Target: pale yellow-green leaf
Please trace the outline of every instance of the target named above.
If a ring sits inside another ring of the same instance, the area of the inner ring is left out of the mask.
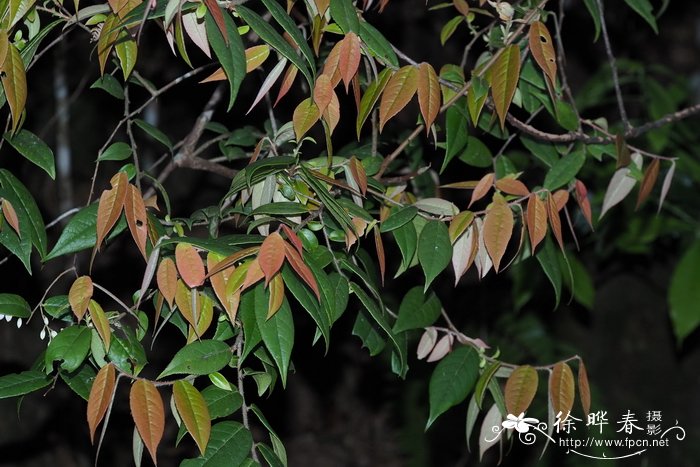
[[[1,78],[3,87],[5,92],[5,96],[9,106],[12,117],[12,133],[18,128],[21,117],[25,107],[27,96],[27,85],[24,64],[19,51],[13,44],[9,44],[5,57],[0,68],[2,72]]]

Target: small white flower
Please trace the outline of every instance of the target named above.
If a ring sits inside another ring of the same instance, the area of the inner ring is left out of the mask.
[[[507,2],[499,2],[489,1],[490,5],[495,8],[501,20],[506,22],[511,21],[514,15],[514,10],[511,4]]]
[[[13,317],[9,315],[5,315],[4,318],[6,322],[10,322],[12,318]]]
[[[41,340],[44,340],[46,336],[46,330],[44,327],[41,331],[39,336]]]
[[[44,325],[48,325],[49,323],[49,322],[48,318],[44,315],[42,315],[42,317]]]
[[[57,333],[55,330],[50,330],[49,333],[51,338],[52,338],[56,337]]]
[[[22,320],[23,319],[19,318],[17,320],[17,327],[18,329],[21,328],[22,324]]]
[[[0,315],[0,322],[3,318],[4,320],[5,315],[1,314]]]
[[[536,426],[539,420],[535,418],[525,418],[522,412],[519,416],[515,416],[509,413],[506,420],[502,422],[503,428],[510,429],[516,429],[520,433],[527,433],[531,426]]]

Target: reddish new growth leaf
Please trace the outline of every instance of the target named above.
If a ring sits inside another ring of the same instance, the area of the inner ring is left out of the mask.
[[[419,65],[418,72],[418,86],[417,90],[420,110],[425,122],[426,134],[429,133],[432,125],[439,112],[441,104],[441,98],[440,87],[438,77],[433,67],[429,64],[424,62]]]
[[[333,88],[335,88],[342,78],[342,76],[339,65],[340,61],[340,57],[341,41],[336,44],[331,50],[327,57],[321,74],[329,77]]]
[[[348,32],[343,40],[339,42],[340,47],[338,53],[338,67],[347,93],[349,86],[359,67],[361,56],[360,38],[353,32]]]
[[[511,208],[505,200],[500,194],[496,193],[493,198],[492,206],[488,210],[484,219],[483,232],[484,242],[495,269],[498,273],[501,260],[504,254],[512,234],[514,223],[513,214]]]
[[[278,92],[278,95],[273,106],[276,106],[279,101],[289,92],[298,72],[298,68],[297,68],[292,64],[290,64],[283,78],[282,83]]]
[[[537,194],[533,193],[529,198],[527,208],[527,221],[528,231],[530,239],[532,252],[534,253],[539,243],[545,238],[547,230],[547,210],[544,203]]]
[[[360,192],[365,195],[368,187],[367,178],[366,172],[364,167],[361,162],[353,155],[348,162],[348,167],[359,188]]]
[[[139,250],[146,261],[148,260],[146,249],[146,245],[148,236],[148,222],[145,204],[141,194],[137,187],[128,183],[127,192],[125,197],[124,210],[130,232]]]
[[[284,249],[287,260],[297,274],[312,290],[320,301],[320,295],[317,283],[312,272],[304,262],[301,255],[288,243],[284,241]]]
[[[206,275],[205,271],[204,264],[196,249],[191,244],[182,242],[177,244],[175,252],[177,268],[183,280],[188,287],[193,288],[197,287],[203,284]]]
[[[301,256],[303,249],[303,245],[301,240],[295,232],[289,227],[285,224],[282,224],[281,227],[286,236],[288,241],[292,243]]]
[[[586,368],[583,361],[579,361],[578,374],[578,380],[579,396],[584,414],[587,417],[590,411],[591,399],[590,388]]]
[[[649,196],[657,180],[660,170],[660,161],[658,158],[654,158],[644,172],[643,178],[640,187],[635,210],[639,208]]]
[[[258,262],[265,278],[265,285],[267,286],[272,278],[281,268],[285,257],[285,252],[284,248],[285,242],[278,232],[272,232],[262,243],[258,256]]]
[[[177,288],[177,279],[178,279],[176,266],[174,261],[170,258],[164,258],[159,265],[156,274],[157,285],[163,297],[171,308],[172,308]]]
[[[418,84],[418,69],[414,66],[408,65],[399,69],[389,80],[382,94],[379,110],[379,128],[381,133],[384,126],[391,118],[397,114],[410,102],[417,90]]]
[[[561,221],[557,207],[556,203],[551,193],[547,193],[546,205],[547,213],[549,220],[549,224],[561,250],[564,251],[564,246],[561,227]]]
[[[379,224],[375,224],[374,231],[375,248],[377,253],[377,257],[379,265],[381,284],[384,285],[384,281],[386,268],[386,264],[385,253],[380,231]]]
[[[334,94],[333,88],[330,79],[327,75],[321,75],[317,78],[313,92],[313,100],[317,107],[320,113],[323,113],[331,102]]]
[[[592,218],[592,213],[591,209],[590,202],[587,196],[587,189],[585,185],[580,180],[576,180],[575,187],[575,197],[584,217],[593,231]]]
[[[469,205],[470,206],[475,202],[479,200],[485,196],[492,187],[494,183],[495,173],[488,173],[480,180],[474,188]]]
[[[100,369],[93,381],[88,400],[87,407],[87,419],[89,427],[91,441],[94,445],[94,435],[108,408],[113,395],[116,381],[115,372],[115,368],[111,362]]]
[[[71,287],[68,295],[68,299],[72,310],[76,317],[78,322],[81,321],[87,309],[93,294],[93,284],[91,278],[88,276],[81,276],[75,280]]]
[[[561,412],[561,421],[565,420],[568,416],[573,406],[575,394],[575,384],[573,374],[571,369],[565,362],[559,362],[554,367],[550,376],[549,389],[551,404],[555,415]]]
[[[2,211],[5,218],[7,222],[14,231],[20,236],[19,221],[18,217],[14,208],[10,202],[6,199],[2,199],[0,202],[2,205]]]
[[[227,46],[229,41],[228,35],[224,18],[223,13],[216,0],[202,0],[211,14]]]
[[[162,438],[164,430],[164,409],[162,399],[158,390],[152,382],[144,379],[139,379],[132,386],[130,393],[130,410],[138,432],[150,454],[153,461],[157,466],[157,458],[156,456],[157,448]]]
[[[104,191],[99,200],[96,224],[97,234],[95,250],[98,251],[104,239],[116,223],[122,211],[127,191],[128,181],[126,174],[120,171],[112,177],[110,181],[112,188]]]
[[[520,181],[513,178],[505,178],[495,181],[495,187],[499,190],[509,195],[522,196],[528,196],[530,193],[527,187]]]

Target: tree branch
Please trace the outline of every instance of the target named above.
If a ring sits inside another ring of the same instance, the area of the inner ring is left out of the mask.
[[[631,126],[629,122],[625,108],[619,80],[616,62],[612,49],[608,33],[604,16],[604,9],[603,0],[597,0],[600,16],[601,29],[604,41],[606,53],[611,70],[612,78],[621,119],[623,123],[625,131],[631,130]]]

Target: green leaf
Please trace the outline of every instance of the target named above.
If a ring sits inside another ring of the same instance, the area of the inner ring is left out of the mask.
[[[433,324],[440,315],[441,309],[441,303],[433,291],[427,296],[419,285],[409,290],[404,297],[400,305],[397,320],[392,330],[397,333],[412,329],[419,329]]]
[[[35,55],[42,40],[47,37],[52,30],[53,29],[60,24],[65,25],[65,19],[60,19],[41,27],[41,29],[24,47],[20,53],[26,69],[28,67]]]
[[[263,4],[266,6],[267,10],[289,35],[299,48],[309,64],[314,75],[316,74],[315,65],[315,57],[297,26],[297,25],[276,0],[262,0]]]
[[[24,298],[18,295],[12,294],[4,294],[0,294],[0,314],[6,316],[10,316],[18,318],[28,318],[31,312],[31,308]]]
[[[579,124],[578,118],[572,106],[568,103],[564,101],[556,101],[556,115],[557,121],[562,127],[568,131],[577,131]]]
[[[226,41],[219,30],[213,17],[208,10],[205,17],[205,22],[208,40],[228,79],[230,92],[230,96],[228,110],[230,111],[236,99],[240,85],[245,75],[246,63],[244,48],[236,26],[230,14],[227,13],[223,15],[227,31],[228,41]]]
[[[547,237],[544,242],[544,246],[536,253],[536,257],[546,275],[551,283],[555,293],[555,309],[559,306],[562,284],[562,274],[557,256],[558,254],[555,246],[550,237]]]
[[[410,222],[393,231],[394,238],[402,255],[402,262],[400,270],[401,271],[408,269],[412,265],[417,248],[418,240],[418,235],[416,231],[416,228],[413,222]]]
[[[585,162],[585,152],[582,150],[578,150],[564,156],[553,165],[547,173],[544,183],[544,188],[552,191],[569,183],[579,172]]]
[[[313,88],[314,78],[306,64],[299,56],[291,45],[276,31],[264,20],[256,13],[242,5],[238,5],[235,9],[241,17],[260,37],[263,41],[272,47],[289,60],[302,72],[310,86]]]
[[[421,233],[418,243],[418,258],[425,275],[426,280],[424,290],[426,290],[438,274],[444,270],[450,262],[452,254],[452,246],[450,240],[447,226],[442,221],[432,220],[426,225]]]
[[[381,94],[392,76],[392,72],[390,68],[386,68],[380,72],[376,80],[370,83],[362,97],[356,123],[356,130],[358,138],[359,139],[362,127],[372,111]]]
[[[251,215],[267,215],[286,216],[294,216],[308,213],[310,209],[301,203],[293,202],[273,202],[258,207],[251,212]]]
[[[330,13],[331,17],[340,27],[344,33],[353,32],[360,35],[361,31],[360,21],[355,8],[351,0],[330,0]]]
[[[74,392],[86,401],[88,400],[92,386],[92,384],[96,376],[96,371],[89,362],[84,362],[79,368],[78,370],[72,372],[62,371],[59,372],[61,378],[70,388]]]
[[[464,20],[464,16],[460,15],[454,17],[446,23],[441,30],[440,37],[440,43],[444,46],[447,41],[453,35],[457,28]]]
[[[202,391],[202,395],[206,401],[211,419],[222,418],[232,414],[238,410],[242,405],[242,398],[237,389],[233,388],[231,392],[212,385],[207,387]]]
[[[584,0],[584,3],[588,10],[592,18],[594,23],[595,30],[594,43],[598,40],[601,31],[600,12],[598,6],[597,0]]]
[[[197,458],[184,460],[179,467],[238,467],[243,465],[253,445],[253,440],[249,431],[241,423],[230,421],[225,421],[217,424],[212,427],[209,441],[204,455]]]
[[[554,166],[560,159],[559,154],[555,146],[537,141],[532,139],[521,136],[520,138],[522,143],[531,154],[541,161],[548,167]]]
[[[560,270],[570,269],[570,274],[563,274],[563,280],[564,284],[572,293],[575,300],[590,310],[593,308],[595,296],[595,290],[592,278],[581,261],[577,259],[576,255],[569,255],[568,259],[562,255],[558,255]]]
[[[447,410],[465,400],[474,387],[479,375],[479,367],[480,359],[474,347],[460,346],[454,350],[439,362],[432,374],[429,385],[429,396],[430,414],[426,427],[426,431],[437,418]]]
[[[112,144],[98,157],[97,161],[122,161],[130,157],[132,153],[132,149],[130,145],[126,143],[122,142],[117,142]],[[109,74],[104,76],[110,76]]]
[[[30,370],[19,373],[16,373],[0,376],[0,399],[25,395],[43,388],[49,385],[53,380],[41,371]]]
[[[48,145],[36,135],[24,129],[20,129],[13,137],[9,132],[4,134],[4,137],[10,144],[14,148],[23,156],[28,160],[44,170],[52,179],[55,179],[55,167],[54,154]]]
[[[229,347],[226,343],[215,340],[200,340],[187,345],[178,351],[162,373],[158,376],[158,380],[173,374],[203,375],[218,371],[225,367],[231,359],[231,351]]]
[[[407,359],[405,349],[400,345],[389,324],[385,316],[383,306],[381,308],[375,301],[371,299],[359,285],[351,282],[350,285],[350,289],[359,299],[372,318],[389,337],[392,342],[393,346],[399,355],[400,359],[400,374],[404,374],[407,366]]]
[[[381,224],[380,231],[384,233],[395,230],[411,222],[418,212],[417,208],[413,206],[407,206],[400,208],[394,208],[388,217]]]
[[[391,45],[381,32],[369,23],[361,20],[359,36],[372,54],[381,61],[394,67],[399,68],[399,61]]]
[[[138,373],[147,362],[144,348],[137,339],[136,334],[130,327],[124,327],[121,331],[121,335],[112,335],[108,356],[109,361],[113,362],[119,369],[125,372],[131,372]]]
[[[150,136],[154,139],[162,144],[172,151],[173,147],[173,143],[167,135],[157,128],[149,123],[143,120],[139,119],[134,119],[133,122]]]
[[[364,310],[360,310],[358,313],[352,329],[352,335],[356,336],[361,339],[363,347],[368,349],[370,356],[375,356],[381,353],[386,345],[386,340],[382,335],[379,329]]]
[[[700,325],[700,309],[698,305],[700,301],[700,259],[700,241],[696,240],[694,244],[687,250],[677,265],[670,282],[669,293],[670,316],[674,332],[679,344]]]
[[[284,467],[284,465],[274,452],[272,448],[267,445],[263,443],[257,443],[256,447],[267,463],[271,467]]]
[[[638,14],[649,24],[656,34],[658,34],[658,28],[655,17],[653,13],[653,8],[649,0],[625,0],[628,6],[632,9]]]
[[[115,44],[115,49],[123,74],[125,82],[130,75],[136,63],[138,52],[138,47],[136,42],[129,33],[123,30],[120,34],[119,38]]]
[[[301,305],[304,310],[309,314],[316,324],[324,339],[326,346],[326,352],[328,349],[331,323],[329,314],[324,310],[322,311],[316,298],[309,288],[303,284],[296,274],[292,270],[288,264],[284,264],[282,271],[282,277],[287,288]],[[326,277],[323,286],[315,274],[323,298],[326,294],[323,289],[324,285],[329,285]]]
[[[479,139],[469,135],[467,142],[467,148],[459,155],[459,159],[469,165],[476,167],[484,168],[492,166],[493,162],[493,156],[490,149]]]
[[[287,376],[294,342],[294,325],[291,311],[288,302],[285,297],[280,308],[271,318],[267,319],[268,306],[256,306],[256,314],[258,326],[265,346],[270,353],[275,363],[279,370],[283,386],[286,387]],[[256,305],[262,302],[268,303],[269,292],[265,290],[264,284],[260,283],[255,289],[256,299]]]
[[[464,99],[460,98],[456,104],[448,108],[446,112],[446,153],[440,170],[441,174],[445,169],[450,161],[464,149],[468,142],[468,124],[466,116],[457,106],[463,105]]]
[[[32,247],[31,236],[29,230],[30,229],[28,217],[24,211],[20,210],[17,213],[19,222],[21,237],[11,228],[4,228],[0,229],[0,245],[2,245],[12,254],[20,260],[29,274],[31,274],[31,257]],[[14,195],[6,190],[0,188],[0,197],[9,199],[14,206]]]
[[[109,74],[105,74],[96,80],[90,87],[92,89],[101,89],[108,93],[114,97],[120,99],[124,100],[124,92],[123,88],[119,82],[116,78]]]
[[[85,326],[70,326],[59,332],[51,341],[47,348],[45,355],[45,363],[47,372],[53,371],[53,362],[57,360],[62,360],[61,367],[64,370],[70,372],[77,370],[87,356],[90,349],[91,335],[90,329]]]
[[[32,244],[36,247],[42,259],[46,256],[47,246],[47,238],[44,223],[37,205],[33,197],[29,191],[12,173],[5,169],[0,169],[0,185],[8,192],[6,196],[9,198],[19,216],[20,211],[26,213],[28,222],[26,227],[30,236]],[[24,231],[20,224],[20,233]]]
[[[93,248],[96,242],[96,225],[98,204],[94,203],[82,209],[74,216],[73,216],[62,232],[54,248],[45,256],[44,261],[48,261],[55,258],[87,249]],[[108,240],[114,238],[126,229],[127,225],[126,219],[123,216],[117,223],[112,232],[108,237]]]
[[[266,297],[262,295],[260,297],[255,293],[255,289],[242,293],[239,308],[239,316],[243,326],[244,338],[244,345],[241,360],[245,360],[249,353],[263,340],[257,323],[256,312],[256,308],[261,307],[267,312],[268,302]],[[256,302],[259,297],[260,302]]]

